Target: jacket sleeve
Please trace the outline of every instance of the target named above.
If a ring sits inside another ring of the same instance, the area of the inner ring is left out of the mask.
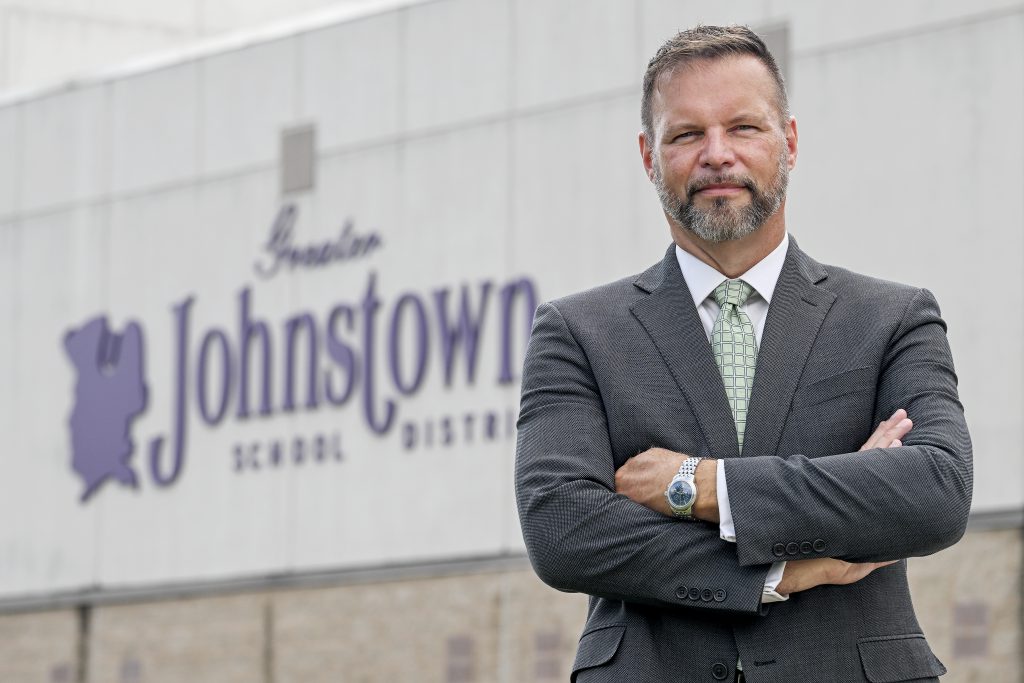
[[[614,464],[605,410],[590,364],[557,308],[549,303],[538,308],[524,366],[518,434],[515,481],[520,522],[531,562],[540,579],[559,590],[585,593],[599,597],[671,608],[689,607],[752,613],[760,612],[764,581],[772,560],[743,567],[738,562],[735,547],[720,540],[717,527],[671,519],[614,492]]]
[[[964,534],[971,503],[973,475],[971,442],[957,391],[957,379],[937,302],[928,290],[919,290],[909,302],[884,354],[877,386],[875,424],[904,407],[914,424],[901,447],[810,458],[798,454],[787,457],[760,456],[726,460],[725,471],[737,538],[737,551],[741,565],[756,566],[775,560],[826,556],[852,561],[883,561],[931,554],[955,543]],[[828,428],[809,423],[804,429]]]

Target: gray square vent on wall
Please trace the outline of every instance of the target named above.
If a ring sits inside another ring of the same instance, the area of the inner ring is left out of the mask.
[[[313,189],[315,184],[315,164],[316,158],[315,125],[310,124],[284,129],[281,135],[281,195]]]

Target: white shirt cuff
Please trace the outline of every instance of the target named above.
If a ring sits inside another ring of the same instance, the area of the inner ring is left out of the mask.
[[[728,493],[723,459],[718,459],[716,463],[717,500],[718,504],[720,521],[720,538],[728,542],[736,543],[736,533],[728,497]],[[775,589],[782,580],[786,562],[774,562],[765,580],[761,602],[766,603],[779,602],[788,600],[788,596],[781,595]]]
[[[717,498],[720,520],[719,524],[720,528],[720,539],[734,543],[736,542],[736,536],[734,524],[729,501],[723,459],[717,459],[716,464]]]
[[[788,596],[784,596],[780,594],[775,590],[782,579],[786,564],[784,560],[773,564],[765,580],[761,602],[765,603],[780,602],[788,600]]]

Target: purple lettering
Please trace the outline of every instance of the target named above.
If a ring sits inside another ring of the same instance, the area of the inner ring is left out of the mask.
[[[152,478],[159,486],[166,487],[173,483],[181,473],[185,456],[185,442],[187,431],[186,411],[187,352],[189,311],[194,299],[189,297],[173,308],[175,313],[177,334],[177,350],[175,396],[173,420],[174,427],[173,436],[173,459],[169,472],[165,473],[161,470],[160,462],[164,437],[155,437],[150,444],[150,470]]]
[[[501,367],[498,382],[502,384],[507,384],[513,382],[515,378],[513,371],[512,352],[512,321],[513,307],[518,295],[526,300],[525,313],[526,322],[524,340],[528,340],[532,329],[534,315],[538,304],[536,290],[531,280],[527,278],[522,278],[517,281],[506,284],[501,290],[501,306],[502,310],[501,321]],[[516,363],[517,368],[522,363]]]
[[[451,418],[446,416],[441,421],[441,429],[442,433],[441,440],[441,444],[445,446],[450,445],[453,441],[452,423]]]
[[[407,422],[403,425],[402,434],[402,440],[403,446],[407,451],[415,447],[417,440],[417,429],[415,423],[411,422]]]
[[[399,392],[405,395],[413,394],[421,385],[425,375],[428,347],[428,325],[426,308],[420,299],[415,294],[407,293],[400,297],[392,312],[388,347],[392,379]],[[406,310],[413,310],[416,327],[414,338],[415,361],[412,380],[407,382],[403,380],[400,361],[401,349],[401,334],[404,319],[402,313]]]
[[[265,416],[272,415],[271,398],[272,380],[271,367],[272,345],[270,330],[265,322],[251,320],[251,292],[247,286],[239,295],[240,327],[239,338],[240,342],[239,355],[239,393],[237,418],[242,420],[249,418],[249,403],[250,355],[251,345],[254,340],[260,340],[261,362],[258,366],[261,370],[260,382],[261,386],[259,414]]]
[[[208,425],[213,426],[219,423],[223,418],[227,410],[232,386],[231,359],[231,354],[227,337],[223,331],[212,329],[204,335],[201,345],[197,367],[196,384],[196,393],[200,416]],[[216,407],[212,412],[208,404],[209,390],[208,382],[209,378],[208,368],[210,352],[214,345],[219,346],[221,359],[220,363],[221,369],[219,385],[219,399],[215,399]]]
[[[294,204],[287,204],[281,207],[271,227],[271,235],[264,249],[275,257],[269,266],[257,262],[254,267],[258,275],[265,278],[269,278],[275,275],[281,264],[283,254],[287,252],[292,239],[293,227],[297,219],[297,209]]]
[[[363,334],[364,362],[363,403],[365,420],[373,432],[380,434],[387,433],[391,427],[395,417],[395,404],[393,400],[384,401],[384,415],[382,419],[375,414],[374,397],[374,382],[375,372],[373,351],[374,347],[374,323],[377,310],[380,306],[380,300],[375,296],[376,272],[371,272],[366,292],[362,304],[364,329]]]
[[[474,379],[477,355],[477,347],[480,331],[486,311],[488,297],[492,284],[486,280],[480,285],[479,307],[475,315],[471,310],[468,287],[463,285],[461,289],[460,305],[455,326],[450,323],[447,302],[449,290],[445,288],[435,291],[434,295],[437,311],[444,368],[445,385],[450,386],[452,382],[456,346],[462,345],[466,358],[468,382],[472,384]]]
[[[345,221],[336,239],[297,246],[293,245],[294,229],[298,215],[298,209],[293,203],[281,207],[271,227],[270,237],[264,247],[271,259],[269,263],[256,263],[254,267],[258,275],[264,278],[269,278],[275,275],[283,264],[290,269],[308,267],[322,267],[332,263],[367,256],[382,246],[383,241],[378,233],[372,232],[367,235],[354,234],[354,224],[350,218]]]
[[[335,406],[341,406],[347,401],[354,390],[358,367],[355,354],[351,347],[339,338],[336,325],[343,317],[348,331],[352,332],[355,312],[350,306],[342,304],[334,307],[329,316],[326,333],[327,333],[326,343],[328,355],[339,368],[343,370],[342,390],[336,392],[332,380],[336,377],[325,371],[325,396],[328,402]]]
[[[295,355],[296,339],[300,331],[305,330],[308,342],[307,347],[307,394],[306,407],[312,409],[318,407],[317,386],[318,346],[316,322],[312,316],[308,313],[295,316],[287,320],[285,325],[286,347],[285,394],[282,409],[290,412],[295,409],[294,395],[295,391]]]

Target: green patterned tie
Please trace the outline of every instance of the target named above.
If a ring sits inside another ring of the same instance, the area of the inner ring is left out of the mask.
[[[711,341],[716,362],[721,373],[736,425],[739,448],[742,452],[748,402],[753,384],[756,362],[757,346],[753,326],[747,314],[739,308],[746,302],[753,291],[752,287],[741,279],[724,281],[714,289],[713,296],[721,308],[712,330]]]

